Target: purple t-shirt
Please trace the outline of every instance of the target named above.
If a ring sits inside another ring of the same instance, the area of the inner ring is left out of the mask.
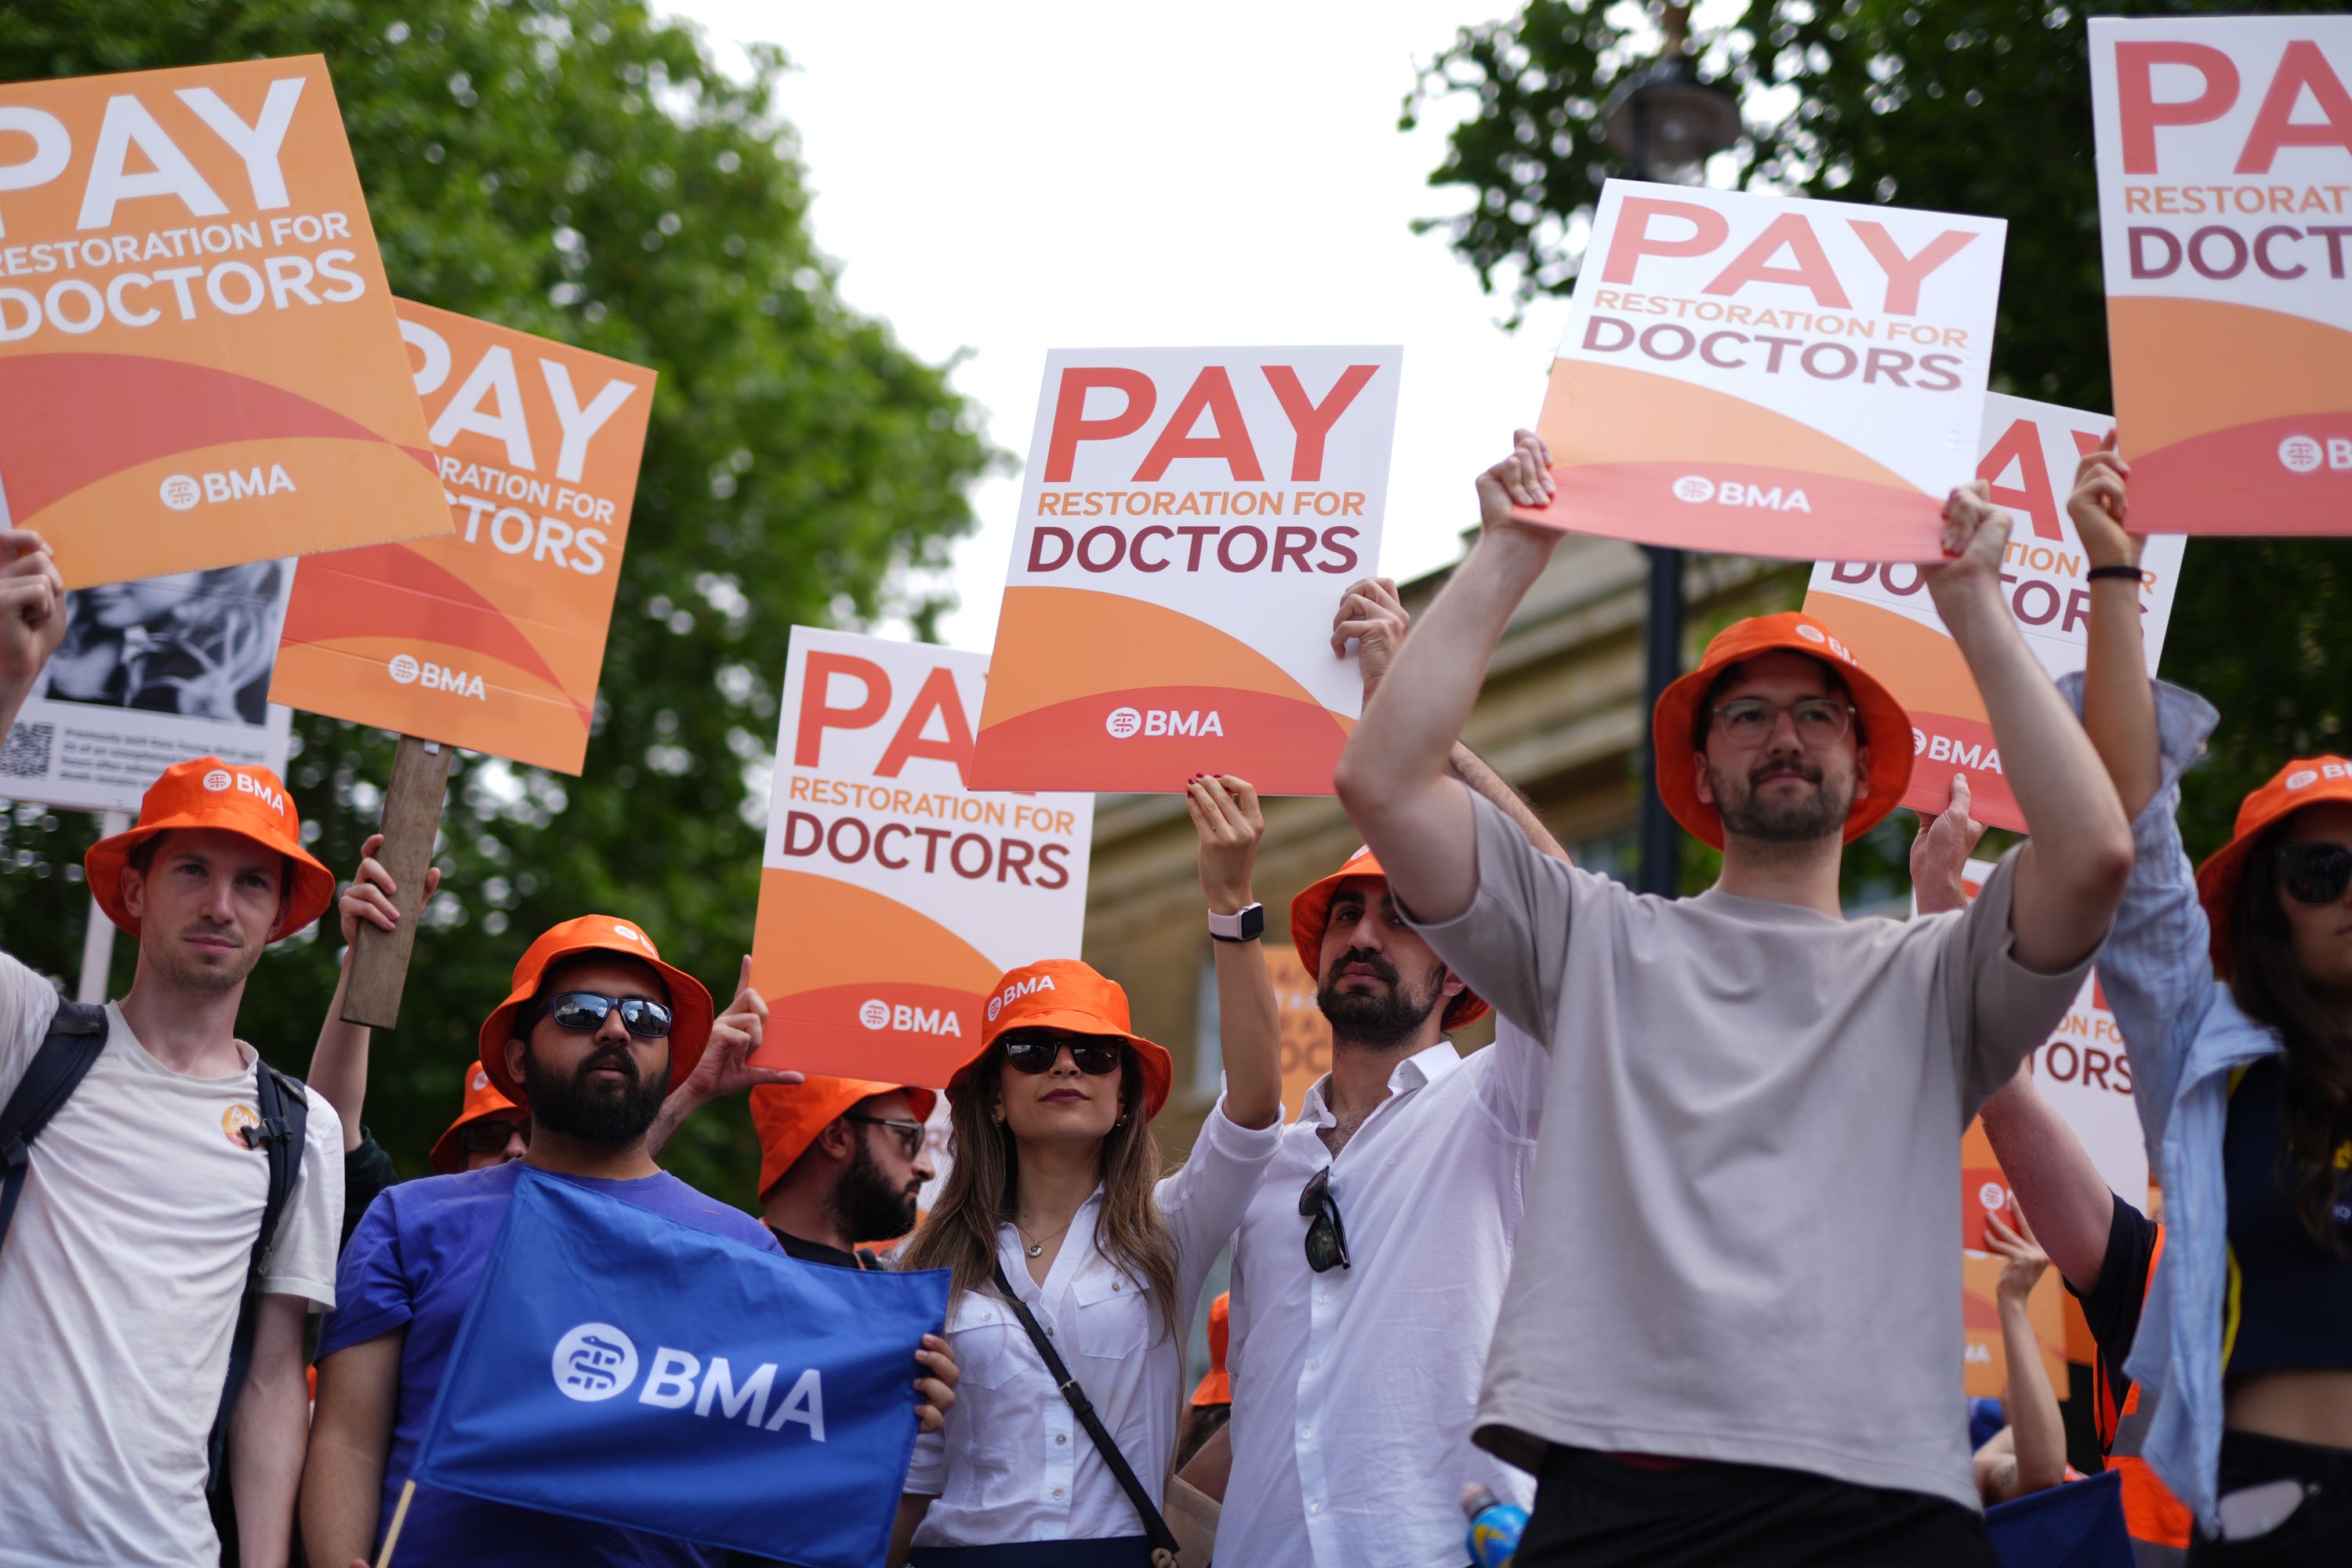
[[[405,1183],[387,1189],[372,1204],[341,1256],[337,1280],[337,1308],[323,1321],[316,1359],[405,1327],[394,1436],[385,1468],[378,1538],[388,1525],[458,1332],[523,1168],[519,1161],[483,1170]],[[728,1560],[725,1551],[419,1487],[397,1546],[401,1563],[555,1563],[601,1568],[713,1568]],[[634,1180],[554,1176],[656,1214],[770,1251],[781,1250],[764,1225],[667,1173]]]

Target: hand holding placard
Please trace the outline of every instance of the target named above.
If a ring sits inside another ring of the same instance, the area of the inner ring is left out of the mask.
[[[453,751],[444,744],[404,735],[397,745],[391,782],[384,797],[381,830],[371,842],[395,887],[393,902],[399,918],[389,930],[367,919],[350,921],[352,951],[345,986],[342,1021],[373,1029],[395,1026],[420,911],[439,880],[429,872]]]

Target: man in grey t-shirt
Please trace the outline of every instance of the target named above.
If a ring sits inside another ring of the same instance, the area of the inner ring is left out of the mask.
[[[1738,623],[1660,702],[1653,723],[1659,788],[1679,822],[1725,853],[1717,885],[1685,901],[1646,897],[1543,856],[1445,770],[1500,632],[1558,538],[1511,515],[1551,500],[1549,453],[1524,431],[1513,454],[1478,480],[1486,531],[1391,668],[1342,755],[1337,790],[1416,923],[1454,972],[1552,1051],[1539,1152],[1481,1397],[1476,1440],[1540,1478],[1519,1568],[1559,1563],[1989,1563],[1958,1412],[1960,1261],[1950,1243],[1962,1127],[2064,1011],[2110,921],[2131,863],[2129,826],[2087,739],[2021,639],[1999,581],[2009,521],[1977,483],[1946,502],[1945,561],[1924,575],[1982,694],[2007,779],[2034,831],[1967,911],[1901,922],[1844,920],[1838,894],[1842,847],[1891,811],[1908,784],[1913,747],[1908,718],[1839,640],[1799,613]]]

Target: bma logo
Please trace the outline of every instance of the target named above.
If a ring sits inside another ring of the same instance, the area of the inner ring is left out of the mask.
[[[888,1004],[879,999],[869,999],[861,1005],[858,1013],[858,1020],[866,1029],[878,1031],[888,1027],[891,1016],[891,1009]]]
[[[2316,782],[2319,776],[2315,770],[2300,770],[2287,777],[2284,783],[2284,787],[2291,791],[2303,789]]]
[[[1112,738],[1125,740],[1137,734],[1142,728],[1142,716],[1136,708],[1122,706],[1112,710],[1107,717],[1105,726],[1107,731]]]
[[[1673,493],[1678,500],[1694,504],[1703,503],[1714,499],[1716,488],[1713,482],[1703,476],[1686,475],[1677,479],[1673,485]]]
[[[2315,472],[2323,467],[2336,470],[2352,469],[2352,438],[2333,437],[2324,439],[2298,433],[2284,437],[2277,450],[2278,461],[2290,472],[2303,474]]]
[[[997,1020],[1004,1005],[1021,997],[1034,993],[1056,989],[1050,974],[1040,974],[1017,982],[989,1000],[985,1011],[987,1020],[992,1023]]]
[[[613,927],[614,933],[621,938],[644,945],[648,945],[642,933],[627,924],[615,922]]]
[[[226,769],[213,769],[205,774],[202,781],[203,786],[208,791],[216,793],[226,791],[232,787],[234,777]]]
[[[415,683],[421,672],[419,662],[412,656],[404,653],[393,658],[388,668],[392,679],[398,684],[408,685]]]
[[[2339,780],[2352,778],[2352,765],[2338,760],[2322,761],[2317,769],[2301,769],[2284,781],[2284,787],[2291,791],[2303,789],[2322,779]]]
[[[1980,1185],[1978,1196],[1980,1206],[1990,1213],[2000,1213],[2008,1205],[2008,1195],[2002,1185],[1996,1182],[1986,1182]]]
[[[266,472],[258,466],[244,471],[206,472],[197,476],[177,473],[166,476],[159,488],[159,498],[171,510],[186,511],[204,502],[218,503],[260,496],[297,492],[297,488],[281,465],[272,464]]]
[[[558,1341],[552,1357],[552,1374],[559,1391],[575,1401],[591,1403],[607,1400],[623,1393],[634,1383],[638,1366],[637,1352],[627,1335],[613,1325],[590,1321],[574,1327]]]
[[[1140,712],[1129,707],[1114,710],[1106,721],[1106,731],[1114,738],[1124,740],[1140,734],[1146,737],[1202,736],[1223,736],[1225,732],[1219,711],[1150,710]]]
[[[869,1029],[893,1028],[897,1031],[961,1037],[960,1023],[953,1008],[928,1009],[902,1004],[892,1005],[877,999],[862,1004],[859,1012],[860,1022]]]
[[[486,687],[480,675],[456,669],[429,661],[421,661],[407,654],[401,654],[389,660],[388,672],[395,682],[403,685],[420,684],[426,689],[445,691],[458,696],[487,701]]]

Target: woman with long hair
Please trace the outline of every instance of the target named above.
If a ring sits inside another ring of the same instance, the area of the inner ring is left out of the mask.
[[[2084,683],[2084,721],[2135,822],[2137,865],[2098,972],[2129,1050],[2137,1107],[2165,1196],[2167,1243],[2126,1371],[2158,1400],[2141,1453],[2198,1519],[2190,1564],[2352,1563],[2352,763],[2335,755],[2292,761],[2242,803],[2232,839],[2192,875],[2176,825],[2179,775],[2200,752],[2217,716],[2200,699],[2147,679],[2139,628],[2137,541],[2123,531],[2128,470],[2108,444],[2084,459],[2069,505],[2092,564],[2090,647]]]
[[[1264,823],[1253,788],[1234,777],[1198,777],[1187,788],[1214,947],[1225,1087],[1182,1168],[1163,1179],[1150,1121],[1167,1100],[1173,1070],[1168,1052],[1132,1031],[1124,992],[1080,962],[1054,959],[1008,972],[988,999],[979,1051],[950,1081],[951,1173],[900,1265],[953,1272],[948,1331],[962,1375],[947,1427],[918,1441],[890,1559],[925,1568],[1143,1568],[1153,1557],[1143,1518],[1033,1341],[1024,1310],[1080,1388],[1156,1510],[1182,1411],[1181,1367],[1193,1311],[1213,1259],[1233,1235],[1280,1139],[1279,1013],[1257,933],[1264,922],[1249,885]]]

